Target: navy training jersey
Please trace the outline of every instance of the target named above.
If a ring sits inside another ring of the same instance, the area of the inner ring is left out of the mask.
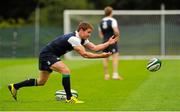
[[[87,40],[80,39],[80,38],[77,31],[74,32],[60,36],[59,36],[54,40],[49,43],[44,47],[43,48],[40,53],[42,54],[45,53],[52,53],[57,56],[59,57],[60,56],[64,55],[65,53],[70,51],[73,50],[74,45],[75,46],[84,45],[88,43],[89,42],[88,38]]]
[[[109,38],[113,35],[114,35],[113,27],[118,27],[118,25],[116,19],[109,17],[104,17],[100,23],[99,30],[102,32],[103,36],[104,41],[103,39],[104,42],[108,41]]]

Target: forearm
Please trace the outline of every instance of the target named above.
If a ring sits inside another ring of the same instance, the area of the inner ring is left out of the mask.
[[[100,54],[93,53],[89,52],[86,52],[80,55],[85,58],[103,58],[108,57],[102,53]]]
[[[95,51],[99,51],[104,49],[108,47],[110,45],[108,41],[107,42],[97,45],[96,44]]]
[[[75,46],[74,48],[76,52],[82,56],[82,57],[87,58],[105,58],[110,56],[111,55],[113,54],[109,52],[107,53],[100,53],[100,54],[88,52],[86,51],[85,50],[83,46]],[[107,44],[107,46],[108,46],[108,45]]]

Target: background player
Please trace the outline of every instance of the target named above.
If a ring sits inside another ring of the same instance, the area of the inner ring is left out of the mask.
[[[116,19],[112,17],[114,15],[112,14],[113,10],[112,7],[108,6],[104,9],[105,15],[105,16],[100,23],[99,30],[99,34],[102,39],[103,37],[103,43],[107,42],[108,41],[110,37],[114,35],[115,37],[115,38],[119,39],[120,34],[118,26],[117,21]],[[102,51],[107,52],[111,52],[113,53],[112,56],[113,69],[113,73],[112,77],[113,79],[122,80],[123,78],[118,73],[118,66],[119,58],[118,60],[119,55],[118,50],[118,46],[117,41],[115,44],[111,45]],[[103,58],[104,74],[105,80],[109,80],[110,76],[108,70],[108,64],[109,58],[105,58],[104,60]]]

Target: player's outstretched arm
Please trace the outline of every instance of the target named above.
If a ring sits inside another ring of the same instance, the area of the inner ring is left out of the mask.
[[[96,54],[96,53],[87,52],[83,46],[76,46],[75,45],[74,50],[83,57],[86,58],[106,58],[110,56],[111,55],[113,54],[111,52],[107,53]]]
[[[87,43],[85,46],[89,49],[93,50],[94,51],[99,51],[104,49],[108,47],[108,46],[113,44],[117,42],[118,40],[118,38],[114,38],[114,35],[110,38],[109,39],[107,42],[100,44],[96,45],[91,42]]]

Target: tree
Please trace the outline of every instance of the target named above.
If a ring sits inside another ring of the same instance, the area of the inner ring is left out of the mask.
[[[28,19],[28,18],[34,10],[36,6],[37,2],[38,1],[32,0],[3,0],[3,1],[1,0],[0,7],[0,17],[2,20],[11,19],[9,18],[14,18],[16,21],[18,18],[22,18],[26,20]]]
[[[40,8],[40,13],[41,19],[40,17],[41,21],[40,19],[42,25],[45,24],[51,24],[60,26],[61,25],[62,27],[63,23],[63,11],[66,9],[93,9],[94,7],[93,3],[90,3],[86,0],[80,0],[77,2],[76,2],[73,0],[45,0],[47,1],[43,0],[39,0],[39,5],[41,9]]]

